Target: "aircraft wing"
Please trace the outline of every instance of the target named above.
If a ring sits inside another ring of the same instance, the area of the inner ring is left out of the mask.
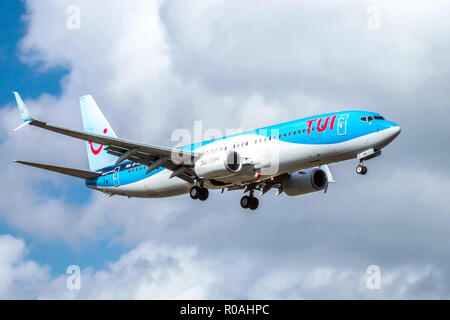
[[[136,153],[140,152],[157,157],[171,157],[174,153],[181,156],[196,157],[196,153],[188,151],[142,143],[124,139],[111,137],[90,133],[80,130],[61,127],[37,120],[33,119],[29,124],[38,127],[82,140],[91,142],[102,145],[107,146],[107,150],[111,150],[121,154],[125,153],[126,151],[135,150]]]
[[[46,123],[33,117],[17,92],[13,92],[15,96],[24,124],[11,131],[13,132],[27,124],[75,138],[105,146],[105,150],[109,153],[118,156],[117,164],[127,159],[133,161],[148,165],[148,172],[161,166],[173,171],[173,175],[191,183],[196,175],[192,168],[195,161],[198,157],[197,153],[191,151],[153,145],[133,141],[124,139],[89,133],[84,131],[62,127]]]
[[[102,173],[84,170],[69,168],[56,166],[30,162],[25,161],[13,160],[16,162],[22,164],[39,168],[71,176],[84,179],[92,179],[102,175],[100,174]]]

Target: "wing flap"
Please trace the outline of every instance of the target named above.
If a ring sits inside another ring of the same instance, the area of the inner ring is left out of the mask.
[[[14,160],[15,162],[26,165],[43,169],[63,174],[79,178],[86,179],[92,179],[102,175],[101,174],[101,173],[84,170],[71,168],[62,167],[44,164],[17,160]]]

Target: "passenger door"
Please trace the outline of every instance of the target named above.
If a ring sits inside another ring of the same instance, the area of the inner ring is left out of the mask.
[[[113,183],[115,187],[118,187],[120,185],[119,180],[119,174],[120,168],[119,166],[115,168],[113,172]]]
[[[344,135],[346,134],[346,130],[347,122],[349,115],[347,114],[343,115],[339,115],[341,116],[338,118],[338,124],[337,129],[338,135]]]

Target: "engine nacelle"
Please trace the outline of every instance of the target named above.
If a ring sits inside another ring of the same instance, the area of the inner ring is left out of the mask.
[[[281,185],[284,192],[289,196],[295,196],[318,191],[323,190],[327,186],[328,182],[328,178],[326,172],[320,169],[315,168],[311,169],[303,170],[302,173],[297,173],[291,174],[287,177],[283,179]]]
[[[203,178],[224,178],[232,176],[239,172],[243,168],[242,159],[239,154],[235,150],[226,152],[207,154],[203,156],[195,163],[194,170],[198,177]]]

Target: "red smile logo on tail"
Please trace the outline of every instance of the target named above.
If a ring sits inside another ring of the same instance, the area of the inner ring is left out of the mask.
[[[99,149],[94,149],[93,144],[90,140],[88,143],[89,143],[91,150],[94,155],[98,155],[101,151],[103,147],[103,145],[101,145],[97,148]],[[104,135],[105,134],[107,133],[107,129],[105,128],[103,131]]]

